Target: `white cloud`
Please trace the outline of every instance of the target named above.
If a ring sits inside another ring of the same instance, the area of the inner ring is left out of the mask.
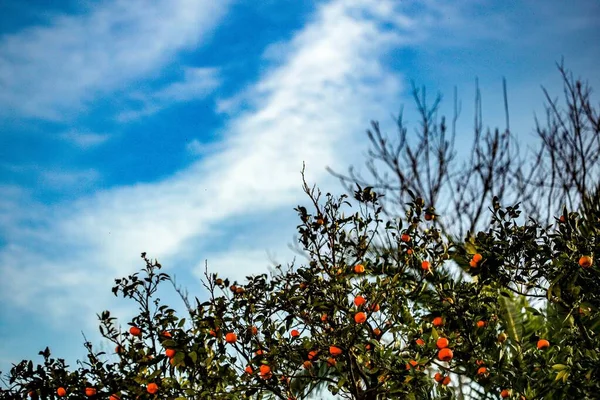
[[[204,98],[220,85],[217,68],[186,68],[183,72],[183,80],[170,83],[164,87],[152,92],[145,93],[141,92],[137,92],[131,95],[143,104],[137,109],[133,109],[122,112],[117,116],[117,120],[121,122],[129,121],[153,114],[175,103],[186,102]]]
[[[123,91],[140,80],[149,76],[174,59],[180,50],[193,48],[206,39],[225,12],[228,1],[192,0],[164,0],[158,1],[136,0],[114,0],[93,4],[89,13],[73,16],[58,16],[48,26],[38,26],[0,37],[0,107],[1,112],[15,115],[56,120],[64,120],[86,109],[97,97]]]
[[[222,137],[223,149],[164,181],[114,189],[53,208],[51,217],[43,215],[40,229],[32,230],[17,226],[18,233],[0,253],[0,263],[9,279],[0,283],[5,302],[16,302],[43,315],[52,316],[57,310],[48,306],[50,297],[65,305],[70,304],[69,314],[79,315],[107,302],[108,281],[137,269],[139,252],[144,250],[165,261],[177,261],[178,254],[190,251],[182,246],[190,240],[210,233],[220,222],[241,216],[257,215],[282,207],[292,207],[305,200],[300,193],[300,170],[303,160],[307,163],[308,179],[322,184],[336,182],[324,170],[324,166],[345,167],[359,152],[357,142],[368,119],[387,111],[401,89],[399,79],[380,65],[379,59],[397,38],[382,34],[378,21],[369,11],[370,2],[366,1],[347,7],[344,2],[334,2],[320,8],[313,20],[290,41],[287,54],[251,90],[253,110],[247,110],[231,121]],[[367,17],[350,15],[361,10]],[[245,273],[241,264],[239,274]],[[198,261],[205,255],[196,255]]]
[[[94,147],[104,143],[109,139],[109,134],[103,134],[90,132],[71,130],[72,131],[65,132],[60,135],[60,138],[68,142],[72,143],[81,148],[86,149]]]

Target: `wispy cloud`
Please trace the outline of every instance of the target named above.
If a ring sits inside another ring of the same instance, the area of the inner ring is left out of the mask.
[[[114,0],[94,4],[89,12],[74,16],[68,15],[56,17],[49,25],[29,28],[0,38],[0,113],[4,114],[55,120],[67,120],[75,114],[84,110],[99,96],[125,91],[131,85],[155,72],[175,58],[180,50],[193,48],[207,38],[226,10],[228,1],[192,0],[155,1],[135,0]]]
[[[201,99],[205,97],[218,87],[220,83],[217,68],[186,68],[183,72],[183,78],[179,81],[172,82],[159,89],[147,92],[136,91],[129,96],[141,103],[140,107],[122,112],[117,116],[117,120],[121,122],[125,122],[156,113],[168,106],[183,102]]]
[[[342,1],[320,7],[311,22],[290,40],[288,49],[251,90],[251,106],[228,124],[222,136],[223,150],[207,157],[172,177],[160,182],[113,189],[67,204],[55,206],[51,212],[31,212],[29,223],[16,227],[10,244],[0,251],[0,263],[7,278],[1,283],[3,300],[48,316],[66,308],[71,315],[93,315],[97,304],[108,304],[107,289],[113,278],[137,269],[139,252],[146,250],[158,257],[176,262],[178,254],[190,252],[186,244],[209,233],[222,221],[242,216],[256,215],[282,207],[292,207],[301,200],[299,174],[302,162],[307,162],[310,181],[332,180],[323,169],[327,165],[342,167],[359,153],[356,138],[361,136],[364,123],[394,101],[401,87],[398,77],[381,65],[380,58],[398,38],[383,31],[380,18],[369,11],[370,2],[357,2],[350,6]],[[249,272],[240,264],[240,270],[230,271],[233,276]],[[194,256],[199,260],[216,253]],[[36,231],[25,227],[30,224],[36,224]],[[49,299],[55,299],[55,307],[50,307]]]
[[[110,135],[106,134],[97,133],[82,131],[71,130],[60,134],[60,138],[79,147],[79,148],[86,149],[94,147],[100,145],[104,143],[109,139]]]

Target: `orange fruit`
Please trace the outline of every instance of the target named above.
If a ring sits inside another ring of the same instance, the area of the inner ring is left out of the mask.
[[[87,397],[90,397],[96,395],[97,391],[95,388],[91,387],[87,387],[85,390],[85,393]]]
[[[355,314],[354,319],[356,323],[361,324],[365,322],[366,322],[367,318],[366,314],[363,312],[359,312]]]
[[[579,260],[579,265],[583,268],[588,268],[592,266],[593,262],[592,258],[591,257],[586,255],[587,256],[582,256]]]
[[[446,338],[441,337],[437,339],[436,346],[439,348],[437,349],[442,349],[448,347],[449,343],[448,339]]]
[[[63,397],[66,396],[66,392],[67,393],[65,388],[63,387],[59,387],[57,390],[57,394],[59,397]]]
[[[123,348],[119,345],[118,344],[115,348],[115,353],[121,353],[123,352]]]
[[[486,323],[485,321],[481,320],[479,320],[476,324],[478,328],[482,328],[485,327]]]
[[[312,368],[312,362],[307,360],[303,362],[303,366],[305,369],[309,369]]]
[[[380,309],[380,305],[378,304],[373,304],[369,306],[369,310],[373,312],[378,312]]]
[[[439,316],[433,319],[432,323],[435,327],[439,327],[443,325],[444,323],[443,318]]]
[[[37,394],[33,391],[29,391],[28,394],[29,397],[33,397]]]
[[[506,398],[510,397],[510,391],[507,389],[503,389],[500,394],[500,395],[502,398]]]
[[[174,357],[176,353],[177,352],[173,349],[168,349],[165,351],[165,355],[170,359]]]
[[[485,375],[487,372],[487,368],[483,366],[481,367],[477,370],[477,374],[480,375]]]
[[[299,336],[300,334],[300,332],[298,330],[294,329],[290,332],[290,334],[293,338],[294,336],[294,338]]]
[[[331,367],[335,366],[337,362],[333,357],[331,357],[327,359],[327,364]]]
[[[434,377],[434,380],[439,383],[441,383],[444,378],[442,374],[438,372],[437,372]]]
[[[213,336],[214,337],[218,336],[217,335],[216,331],[212,329],[209,331],[209,335]]]
[[[258,328],[256,326],[252,326],[248,328],[251,334],[254,336],[258,334]]]
[[[476,365],[481,366],[485,364],[486,363],[482,360],[477,360],[476,363]]]
[[[544,339],[540,339],[537,343],[537,348],[540,350],[548,348],[550,345],[549,341]]]
[[[170,337],[168,338],[172,337],[171,333],[167,331],[163,331],[162,334],[162,336],[166,337]]]
[[[365,268],[364,265],[360,264],[359,264],[354,267],[354,272],[358,274],[361,274],[365,272]]]
[[[414,252],[413,251],[412,249],[407,249],[407,254],[410,255]]]
[[[155,383],[149,383],[147,386],[147,392],[151,394],[154,394],[158,392],[158,385]]]
[[[354,300],[354,304],[358,307],[359,307],[363,305],[367,302],[366,301],[364,297],[359,295],[360,296],[356,296]]]
[[[501,343],[505,342],[508,337],[506,333],[503,332],[498,335],[498,342]]]
[[[433,218],[434,220],[434,215],[430,213],[425,213],[424,218],[426,219],[424,220],[431,221]]]
[[[242,287],[237,287],[235,291],[236,294],[243,294],[245,291],[246,290]]]
[[[322,322],[326,322],[328,317],[326,313],[321,315],[321,320]]]
[[[271,372],[271,368],[267,365],[264,365],[264,364],[259,367],[259,373],[260,377],[264,379],[268,379],[272,376]]]
[[[231,332],[230,332],[226,334],[225,339],[226,342],[231,344],[236,342],[237,340],[237,336],[235,333]]]
[[[421,268],[425,271],[426,271],[430,270],[431,266],[430,262],[426,260],[421,262]]]
[[[482,259],[483,258],[481,254],[477,253],[478,254],[473,255],[472,260],[473,261],[476,263],[479,263]]]
[[[318,354],[319,353],[315,350],[313,350],[308,353],[308,360],[313,360]]]
[[[445,386],[448,385],[451,381],[451,380],[449,376],[446,376],[441,383],[443,383],[441,384]]]
[[[416,339],[416,344],[420,346],[424,346],[425,344],[425,343],[421,338],[417,338],[419,339]]]
[[[410,360],[409,363],[406,364],[406,369],[408,370],[412,367],[410,366],[414,367],[418,366],[418,362],[414,360]]]
[[[252,374],[253,372],[253,368],[249,365],[245,368],[245,372],[249,374]]]
[[[135,326],[132,326],[129,331],[131,335],[136,336],[140,336],[141,334],[141,329]]]
[[[438,353],[438,359],[441,361],[451,361],[453,357],[453,353],[451,349],[447,348],[442,348]]]
[[[254,353],[258,356],[259,355],[263,355],[264,353],[265,352],[261,349],[258,350]]]
[[[120,397],[118,395],[114,394],[112,394],[109,399],[110,400],[120,400]]]
[[[236,293],[237,289],[237,286],[236,285],[232,285],[231,284],[230,289],[233,293]]]
[[[401,240],[404,242],[409,242],[411,239],[409,235],[407,234],[402,234],[401,236]]]
[[[377,337],[379,337],[382,333],[381,329],[379,328],[374,328],[373,330],[373,334]]]
[[[343,351],[338,347],[334,346],[330,346],[329,349],[330,354],[335,357],[341,355]]]
[[[318,225],[322,225],[324,224],[324,220],[322,218],[318,218],[316,222]]]

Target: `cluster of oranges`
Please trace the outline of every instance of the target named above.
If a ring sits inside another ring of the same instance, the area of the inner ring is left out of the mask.
[[[477,253],[476,255],[475,253],[469,263],[471,268],[475,268],[478,267],[483,258],[481,254]]]

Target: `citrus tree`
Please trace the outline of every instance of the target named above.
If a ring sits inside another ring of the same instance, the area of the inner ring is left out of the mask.
[[[592,398],[600,389],[599,337],[600,271],[594,257],[600,252],[600,207],[587,207],[581,212],[563,210],[552,225],[541,225],[533,220],[521,223],[519,205],[502,207],[495,198],[491,205],[492,224],[463,243],[450,242],[427,215],[435,210],[416,195],[407,204],[405,218],[384,218],[380,204],[381,196],[369,187],[356,187],[353,202],[346,196],[323,195],[303,182],[311,207],[298,206],[298,241],[307,258],[307,264],[280,266],[270,275],[249,276],[244,282],[234,282],[207,271],[204,283],[210,296],[204,301],[184,297],[188,313],[184,318],[154,297],[158,286],[171,278],[160,271],[161,265],[141,254],[146,264],[141,273],[117,280],[113,292],[138,303],[140,312],[122,329],[107,310],[99,315],[101,335],[115,344],[116,362],[86,343],[89,358],[71,370],[60,360],[51,359],[49,349],[39,352],[45,360],[41,366],[25,360],[13,366],[7,379],[8,388],[0,390],[0,399],[32,398],[157,399],[308,399],[318,386],[340,398],[368,400],[396,398],[419,399],[455,399],[462,377],[478,384],[472,397],[521,399]],[[374,255],[368,249],[377,239],[395,243],[395,251]],[[528,304],[531,298],[545,299],[543,311]],[[457,280],[450,269],[459,267],[470,279]],[[514,314],[522,315],[515,324]]]

